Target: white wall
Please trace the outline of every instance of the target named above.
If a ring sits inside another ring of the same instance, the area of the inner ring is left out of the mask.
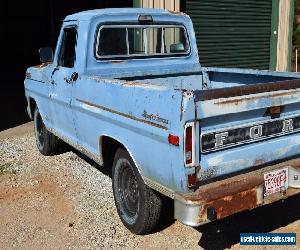
[[[154,8],[167,9],[173,11],[180,11],[180,0],[139,0],[139,4],[138,5],[139,7],[148,8]]]
[[[290,33],[294,31],[290,30],[290,19],[292,14],[293,16],[293,10],[291,10],[291,5],[292,7],[291,1],[295,1],[293,0],[280,0],[279,3],[279,16],[278,33],[277,54],[277,65],[276,70],[279,71],[287,71],[290,63],[288,60],[289,60],[289,55],[288,57],[290,46],[290,41],[289,37]]]

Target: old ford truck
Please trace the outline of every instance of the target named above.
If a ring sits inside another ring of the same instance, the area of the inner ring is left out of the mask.
[[[154,229],[161,217],[163,196],[174,199],[174,217],[186,225],[197,226],[242,211],[251,209],[300,193],[300,162],[297,158],[300,152],[300,75],[293,73],[284,73],[243,69],[205,68],[200,66],[192,22],[186,14],[153,9],[133,9],[109,9],[88,11],[70,15],[64,20],[54,56],[50,48],[40,48],[41,65],[29,68],[26,73],[25,92],[28,103],[27,112],[34,121],[37,147],[43,155],[52,155],[58,153],[63,142],[69,144],[101,165],[112,168],[113,193],[118,213],[124,225],[135,234],[145,234]]]

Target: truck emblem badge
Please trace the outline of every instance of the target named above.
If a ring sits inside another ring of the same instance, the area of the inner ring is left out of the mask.
[[[236,146],[242,144],[250,143],[254,142],[258,140],[267,139],[276,136],[282,136],[282,135],[295,132],[300,131],[300,116],[287,119],[279,119],[271,121],[265,122],[266,123],[250,126],[243,126],[225,131],[205,133],[201,134],[201,149],[202,153],[213,151]]]
[[[147,120],[155,121],[158,122],[166,124],[169,124],[169,121],[167,119],[161,118],[158,114],[156,115],[152,114],[148,114],[147,111],[144,110],[143,115],[142,113],[142,117],[143,117]]]

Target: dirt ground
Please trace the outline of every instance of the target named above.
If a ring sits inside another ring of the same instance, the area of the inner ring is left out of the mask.
[[[125,229],[119,219],[114,206],[111,185],[110,171],[102,168],[75,151],[68,152],[58,156],[50,157],[45,157],[38,153],[36,148],[31,124],[27,124],[18,128],[0,132],[0,249],[115,249],[119,248],[132,249],[221,249],[229,248],[236,249],[242,248],[239,244],[239,233],[244,232],[297,232],[297,246],[284,248],[289,249],[300,249],[300,196],[292,197],[283,202],[279,202],[250,211],[243,212],[215,222],[196,228],[191,228],[183,225],[178,222],[167,222],[155,233],[145,236],[137,236],[133,235]],[[261,249],[283,249],[283,247],[261,247]],[[258,249],[258,247],[248,247],[242,249]]]

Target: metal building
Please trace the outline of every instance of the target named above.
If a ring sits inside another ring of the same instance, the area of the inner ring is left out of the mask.
[[[186,0],[182,1],[176,0],[134,0],[134,6],[156,8],[164,8],[175,11],[183,11],[190,15],[193,21],[196,34],[200,59],[203,66],[211,66],[235,67],[265,69],[285,71],[290,69],[292,46],[292,33],[294,9],[294,1],[292,0],[228,0]]]

